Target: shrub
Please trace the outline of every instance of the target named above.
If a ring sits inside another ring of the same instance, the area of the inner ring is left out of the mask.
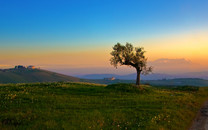
[[[174,87],[173,90],[185,91],[189,91],[194,92],[199,90],[199,87],[193,86],[177,86],[179,87]]]
[[[133,84],[117,83],[119,84],[113,84],[106,86],[107,89],[123,92],[129,92],[138,93],[149,92],[153,89],[149,86],[145,85],[140,85],[139,87]]]

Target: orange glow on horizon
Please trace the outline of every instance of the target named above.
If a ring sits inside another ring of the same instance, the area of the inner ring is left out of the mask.
[[[74,67],[103,67],[110,66],[109,58],[111,57],[110,52],[112,51],[112,47],[116,42],[111,46],[107,47],[93,48],[91,50],[87,49],[85,50],[75,51],[72,49],[67,50],[66,48],[60,49],[54,49],[35,51],[37,50],[20,50],[22,49],[15,50],[11,50],[7,52],[0,52],[0,56],[1,60],[6,62],[2,64],[14,65],[18,64],[29,65],[37,65],[41,64],[54,65],[66,65]],[[146,51],[146,55],[149,61],[153,61],[157,59],[164,58],[174,59],[179,58],[184,58],[190,60],[195,63],[203,65],[208,65],[208,33],[204,33],[189,34],[173,35],[165,37],[165,36],[158,38],[149,39],[143,41],[143,44],[137,43],[131,43],[135,46],[143,46],[147,52]],[[125,44],[124,42],[120,44]]]

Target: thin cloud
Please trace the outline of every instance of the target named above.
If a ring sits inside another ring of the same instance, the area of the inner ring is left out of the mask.
[[[0,69],[12,68],[14,66],[10,65],[0,64]]]
[[[191,61],[183,58],[177,59],[172,59],[164,58],[160,58],[162,59],[158,59],[154,61],[150,61],[148,64],[154,67],[154,71],[156,72],[169,73],[182,73],[186,72],[201,71],[205,69],[205,67],[199,64],[194,63]]]

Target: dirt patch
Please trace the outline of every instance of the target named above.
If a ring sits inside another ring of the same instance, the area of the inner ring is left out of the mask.
[[[206,101],[203,106],[198,113],[198,114],[191,127],[189,130],[208,130],[208,101]]]

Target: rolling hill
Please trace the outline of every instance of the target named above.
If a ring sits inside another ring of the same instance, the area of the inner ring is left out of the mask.
[[[135,74],[125,75],[104,74],[96,74],[81,76],[78,78],[61,74],[54,72],[49,71],[40,69],[29,69],[25,68],[19,69],[11,68],[13,69],[6,69],[0,70],[0,84],[13,83],[25,83],[46,82],[57,82],[61,81],[82,82],[96,83],[103,84],[127,83],[135,83],[135,80],[131,80],[136,76]],[[201,79],[195,78],[180,78],[174,79],[172,76],[172,78],[167,75],[163,74],[153,74],[145,76],[143,74],[141,83],[144,84],[149,84],[155,86],[181,86],[185,85],[198,86],[205,87],[203,86],[208,86],[208,80]],[[108,80],[102,78],[106,78],[107,77],[116,77],[116,80]]]
[[[132,74],[123,75],[109,74],[93,74],[81,75],[77,75],[75,76],[81,78],[86,79],[101,79],[115,77],[116,79],[125,80],[135,80],[136,78],[136,73],[132,73]],[[141,79],[144,80],[156,80],[169,79],[173,79],[174,77],[174,76],[166,74],[154,73],[153,74],[145,75],[141,75]]]
[[[144,80],[160,80],[167,79],[184,78],[194,78],[208,80],[208,71],[203,71],[205,72],[193,72],[177,74],[169,74],[155,73],[147,75],[141,75],[141,79]],[[123,75],[109,74],[95,74],[79,75],[75,76],[81,78],[86,79],[102,79],[106,78],[115,77],[116,79],[125,80],[135,80],[136,78],[136,73],[132,73],[132,74]]]
[[[61,74],[60,74],[53,72],[40,69],[3,69],[5,70],[0,70],[0,83],[24,83],[41,82],[49,82],[66,81],[71,81],[76,82],[81,81],[79,80],[81,79],[70,76],[68,76]]]
[[[145,84],[155,86],[164,86],[168,87],[181,86],[192,86],[203,87],[207,87],[208,85],[208,80],[193,78],[175,78],[177,79],[172,79],[156,80],[141,80],[141,84]],[[87,80],[82,80],[83,82],[87,82],[101,84],[106,84],[110,85],[108,84],[124,83],[128,83],[132,84],[131,83],[135,84],[136,81],[134,80],[123,80],[117,79],[113,80],[97,79],[89,79]]]

